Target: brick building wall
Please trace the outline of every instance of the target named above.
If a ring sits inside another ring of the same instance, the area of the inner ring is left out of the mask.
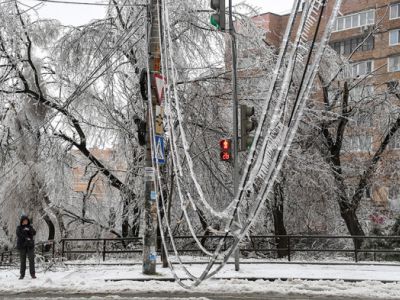
[[[102,173],[85,157],[77,150],[73,150],[71,154],[72,159],[73,191],[79,193],[86,193],[89,181],[93,175],[91,184],[93,187],[92,196],[100,200],[105,200],[107,191],[111,190],[115,193],[116,191],[110,185]],[[126,173],[126,169],[127,167],[125,162],[116,156],[115,150],[110,148],[101,149],[99,148],[91,148],[90,152],[114,173],[119,179],[124,180]]]
[[[343,58],[348,57],[359,44],[364,41],[363,46],[352,55],[348,75],[353,78],[358,78],[367,72],[372,74],[365,79],[367,86],[376,93],[387,91],[389,82],[400,82],[400,0],[344,0],[340,12],[335,29],[331,37],[330,44]],[[393,143],[385,153],[385,167],[388,167],[377,183],[373,185],[368,193],[376,205],[383,208],[400,209],[400,189],[396,187],[400,182],[400,177],[393,177],[394,170],[389,165],[396,165],[399,161],[400,138],[395,138]],[[282,41],[290,14],[280,15],[270,13],[265,13],[253,18],[254,22],[265,31],[267,44],[278,48]],[[382,138],[382,132],[376,121],[368,126],[353,129],[352,135],[362,135],[370,138],[371,147],[368,151],[354,150],[343,156],[343,161],[350,160],[355,157],[362,158],[370,158],[379,145]],[[330,0],[321,23],[322,29],[326,26],[334,3]],[[354,92],[362,92],[355,90]]]

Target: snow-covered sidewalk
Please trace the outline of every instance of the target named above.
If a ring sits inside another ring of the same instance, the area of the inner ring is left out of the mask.
[[[396,281],[400,281],[400,266],[376,265],[323,265],[285,264],[242,264],[240,272],[235,272],[233,265],[228,265],[213,279],[205,281],[198,287],[188,292],[215,294],[258,293],[299,294],[307,296],[323,295],[328,296],[360,297],[366,299],[400,299],[400,286]],[[171,293],[184,291],[179,285],[173,282],[161,281],[173,278],[171,272],[158,266],[158,275],[149,277],[142,274],[140,265],[124,266],[96,265],[98,266],[69,266],[57,269],[57,271],[37,272],[38,279],[33,280],[28,277],[23,280],[18,280],[18,269],[0,270],[0,295],[29,292],[38,293],[107,293],[111,294],[122,293],[130,293],[157,292]],[[197,275],[204,269],[204,265],[189,265],[190,270]],[[185,277],[183,270],[177,270],[180,276]],[[134,279],[147,280],[139,283],[131,280]],[[120,281],[110,281],[110,279],[117,279]],[[273,281],[265,280],[279,278]],[[390,281],[388,284],[380,281]],[[347,280],[360,282],[347,282]]]

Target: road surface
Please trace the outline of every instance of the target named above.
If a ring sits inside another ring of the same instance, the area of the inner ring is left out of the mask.
[[[0,300],[20,300],[24,299],[45,300],[83,300],[87,299],[94,300],[124,300],[128,299],[133,300],[209,300],[283,300],[281,299],[290,300],[361,300],[359,299],[367,300],[369,299],[364,297],[360,298],[351,298],[327,296],[315,296],[293,295],[263,294],[256,293],[252,294],[238,295],[227,294],[223,295],[214,295],[190,293],[183,293],[171,294],[166,297],[165,293],[127,294],[82,294],[78,295],[74,294],[69,295],[51,294],[29,294],[21,293],[16,295],[0,295]]]

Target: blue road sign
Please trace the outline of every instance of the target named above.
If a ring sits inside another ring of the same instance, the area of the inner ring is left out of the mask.
[[[166,161],[165,156],[165,151],[164,138],[161,136],[156,135],[155,138],[155,144],[154,157],[154,161],[160,165],[164,165]]]

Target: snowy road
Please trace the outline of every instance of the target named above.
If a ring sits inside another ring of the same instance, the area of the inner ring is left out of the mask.
[[[374,298],[359,297],[355,298],[351,297],[349,298],[341,296],[336,297],[328,296],[306,296],[298,294],[299,295],[279,295],[272,293],[261,294],[231,295],[221,295],[217,296],[200,294],[198,295],[178,293],[177,295],[171,295],[170,297],[166,298],[160,294],[154,293],[149,294],[129,294],[111,295],[91,294],[76,296],[78,295],[65,295],[61,297],[58,295],[40,294],[12,295],[4,296],[4,298],[0,295],[0,300],[21,300],[25,299],[42,300],[83,300],[87,299],[94,300],[155,300],[221,300],[280,300],[284,299],[291,300],[356,300],[364,299],[362,300],[376,299]]]

